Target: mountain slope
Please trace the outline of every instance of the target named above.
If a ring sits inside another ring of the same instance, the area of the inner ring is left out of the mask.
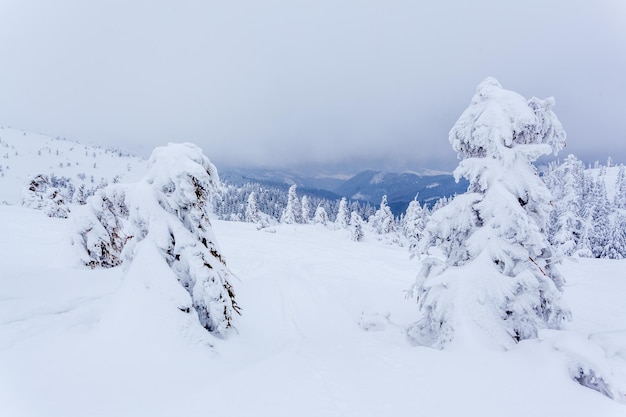
[[[6,127],[0,127],[0,203],[19,204],[22,194],[22,189],[32,177],[38,174],[52,175],[70,178],[76,187],[84,183],[89,189],[103,182],[112,182],[116,176],[118,181],[135,181],[145,173],[147,162],[143,159],[126,154],[118,150],[105,149],[100,147],[87,145]]]
[[[457,184],[451,174],[419,175],[411,172],[399,173],[389,173],[369,170],[359,173],[341,185],[336,192],[349,198],[363,200],[378,204],[383,195],[387,195],[389,204],[396,214],[405,210],[407,205],[418,195],[419,202],[432,205],[437,199],[465,192],[467,188],[467,183],[464,179]]]

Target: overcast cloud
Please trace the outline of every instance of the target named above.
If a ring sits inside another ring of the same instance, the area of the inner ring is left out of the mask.
[[[0,0],[0,124],[124,149],[147,156],[153,147],[172,141],[195,141],[218,166],[308,167],[316,164],[397,170],[422,167],[452,169],[457,159],[447,140],[448,131],[469,103],[477,84],[487,76],[495,76],[503,86],[529,97],[556,97],[555,110],[568,133],[568,150],[586,161],[611,157],[626,164],[626,130],[621,126],[626,118],[626,2],[619,0],[442,1],[432,2],[381,0],[248,1],[166,0],[138,1]]]

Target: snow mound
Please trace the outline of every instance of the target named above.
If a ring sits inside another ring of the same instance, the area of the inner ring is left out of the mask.
[[[597,391],[610,398],[626,405],[626,330],[595,333],[587,336],[576,332],[572,332],[549,330],[544,330],[539,333],[539,338],[567,357],[571,376],[579,384]]]

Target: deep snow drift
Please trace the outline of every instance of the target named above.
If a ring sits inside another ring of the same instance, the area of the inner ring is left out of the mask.
[[[598,362],[594,365],[619,385],[625,375],[626,341],[626,281],[623,276],[626,261],[592,260],[566,260],[561,270],[567,279],[564,297],[574,316],[566,331],[540,333],[540,340],[524,341],[508,352],[455,346],[444,351],[411,345],[405,327],[416,319],[416,300],[405,298],[405,292],[414,282],[418,266],[405,249],[371,239],[353,243],[345,230],[332,231],[319,225],[284,225],[258,231],[254,224],[213,221],[214,231],[231,270],[239,277],[237,297],[243,314],[237,325],[239,333],[224,341],[211,336],[188,314],[176,308],[183,291],[169,270],[156,261],[155,251],[147,247],[129,268],[124,266],[107,270],[92,270],[82,267],[70,242],[68,220],[47,218],[42,212],[11,206],[0,207],[0,416],[253,416],[381,416],[385,415],[626,416],[626,406],[573,381],[572,370],[583,356]]]

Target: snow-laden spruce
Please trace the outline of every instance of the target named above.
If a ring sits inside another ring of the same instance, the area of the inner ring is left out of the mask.
[[[337,214],[335,220],[334,225],[336,229],[346,229],[349,227],[350,219],[350,215],[348,209],[347,199],[344,197],[342,197],[339,204]]]
[[[362,241],[364,237],[363,226],[363,220],[360,215],[356,211],[352,211],[351,214],[349,226],[350,237],[352,241],[358,242]]]
[[[450,131],[449,140],[462,160],[454,173],[456,178],[464,177],[470,181],[468,193],[458,196],[432,214],[416,250],[421,267],[414,287],[419,309],[419,319],[408,331],[417,343],[441,347],[453,342],[508,347],[523,339],[536,337],[539,330],[545,328],[558,329],[571,314],[561,299],[563,280],[556,267],[552,249],[546,237],[546,224],[550,210],[550,194],[531,163],[541,156],[557,152],[565,146],[565,132],[553,111],[554,99],[526,99],[517,93],[503,89],[495,79],[489,77],[479,85],[471,103]]]
[[[209,219],[208,197],[219,185],[219,177],[215,167],[196,145],[190,144],[171,144],[167,146],[156,148],[150,157],[148,173],[140,182],[132,184],[112,184],[99,191],[73,215],[75,226],[74,240],[84,264],[93,267],[113,267],[125,262],[132,262],[141,248],[150,246],[136,244],[147,239],[152,241],[191,297],[191,304],[197,313],[200,323],[210,332],[219,337],[225,337],[232,330],[234,313],[239,311],[231,284],[233,277],[220,252]]]
[[[419,202],[416,195],[413,201],[410,202],[406,210],[405,216],[403,217],[401,222],[402,232],[409,242],[409,250],[413,250],[416,246],[422,236],[429,213],[427,207],[422,207]]]
[[[288,224],[292,224],[301,223],[301,211],[300,202],[297,196],[297,187],[294,183],[289,189],[288,194],[288,200],[287,205],[282,214],[280,220],[281,223]]]

